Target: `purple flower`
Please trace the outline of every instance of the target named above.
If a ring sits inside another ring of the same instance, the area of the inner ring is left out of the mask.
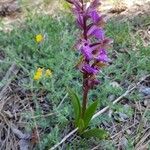
[[[104,30],[102,28],[98,27],[95,25],[91,27],[88,31],[87,35],[89,36],[93,36],[97,38],[98,39],[103,40],[105,35]]]
[[[92,51],[90,47],[87,43],[84,43],[82,47],[81,46],[81,51],[84,56],[85,56],[86,60],[91,60],[92,58]]]
[[[85,64],[82,68],[82,70],[88,73],[89,74],[97,74],[99,70],[93,67],[88,64]]]
[[[83,80],[88,81],[86,82],[88,83],[83,86],[88,86],[91,88],[98,84],[99,84],[99,82],[96,78],[96,76],[100,70],[106,63],[110,61],[110,59],[108,58],[106,50],[111,41],[110,39],[105,37],[105,33],[102,27],[105,23],[104,16],[100,14],[97,10],[100,4],[100,0],[93,0],[89,3],[82,2],[84,1],[82,0],[66,0],[73,5],[72,10],[74,14],[76,17],[76,21],[78,25],[78,27],[82,30],[81,35],[77,43],[76,44],[76,48],[81,52],[82,56],[76,66],[83,74]]]
[[[89,15],[93,22],[94,23],[96,24],[99,23],[100,19],[101,21],[101,16],[96,12],[98,11],[93,10],[95,11],[90,12],[90,14]]]
[[[107,62],[111,61],[110,60],[108,57],[105,49],[100,49],[99,55],[95,58],[99,61],[106,62]]]
[[[84,0],[66,0],[73,6],[72,9],[73,12],[76,17],[76,21],[78,25],[78,26],[81,30],[81,35],[80,33],[78,41],[76,44],[76,48],[80,51],[81,55],[80,59],[79,60],[75,66],[83,75],[83,97],[81,114],[81,118],[85,117],[86,108],[87,110],[88,93],[90,89],[92,89],[100,83],[99,79],[98,81],[97,79],[97,75],[100,71],[102,67],[106,66],[106,65],[109,60],[106,50],[111,41],[107,38],[105,37],[105,33],[103,29],[103,27],[105,23],[104,16],[100,14],[97,10],[100,4],[100,0],[90,0],[90,2],[88,2]]]

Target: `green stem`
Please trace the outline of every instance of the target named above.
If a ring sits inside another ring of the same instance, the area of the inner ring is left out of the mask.
[[[82,108],[82,118],[84,116],[86,109],[88,97],[89,87],[88,86],[88,82],[86,76],[87,75],[83,75],[83,95]]]

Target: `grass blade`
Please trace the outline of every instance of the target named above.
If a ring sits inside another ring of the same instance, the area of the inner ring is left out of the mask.
[[[74,111],[75,117],[75,125],[77,126],[81,113],[81,105],[79,99],[77,95],[72,89],[68,88],[68,93],[71,100]]]
[[[85,129],[87,127],[91,119],[94,114],[94,113],[96,110],[98,103],[98,101],[96,101],[88,107],[85,112],[84,117],[83,119],[85,124]]]
[[[99,140],[106,139],[108,137],[108,133],[103,129],[99,128],[93,128],[95,129],[91,129],[86,131],[81,135],[84,136],[85,138],[89,138],[94,137],[101,139]]]

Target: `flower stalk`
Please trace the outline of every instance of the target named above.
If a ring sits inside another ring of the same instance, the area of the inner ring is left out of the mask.
[[[82,108],[82,117],[84,117],[84,114],[85,112],[88,99],[89,86],[88,88],[87,84],[88,86],[87,81],[88,81],[85,73],[83,76],[83,95]]]
[[[83,75],[83,86],[82,88],[83,92],[83,96],[81,110],[80,125],[81,127],[83,123],[86,119],[85,120],[86,112],[91,110],[87,110],[93,108],[87,108],[88,98],[88,94],[90,90],[97,86],[100,82],[97,78],[98,73],[101,71],[102,67],[106,66],[109,62],[110,60],[107,55],[107,50],[106,50],[111,43],[113,41],[105,36],[105,32],[103,28],[106,21],[105,16],[103,16],[98,10],[99,5],[100,7],[100,0],[92,0],[89,2],[84,2],[84,0],[65,0],[72,5],[72,11],[76,18],[76,21],[79,28],[81,32],[80,36],[76,44],[76,48],[79,52],[81,55],[81,57],[76,66],[76,67]],[[95,110],[96,103],[92,106]]]

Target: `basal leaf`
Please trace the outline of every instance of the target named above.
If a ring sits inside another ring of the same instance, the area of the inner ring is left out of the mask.
[[[98,103],[98,101],[96,101],[88,107],[85,112],[83,119],[85,123],[85,129],[87,127],[91,119],[94,114],[94,113],[96,110]]]
[[[84,126],[84,120],[80,118],[78,122],[79,133],[80,132],[82,132],[84,128],[85,124]]]
[[[75,117],[75,123],[77,126],[81,113],[81,107],[79,99],[77,95],[72,89],[68,88],[68,93],[71,100],[74,111]]]
[[[91,129],[86,131],[82,134],[83,137],[88,138],[95,137],[101,139],[99,140],[106,139],[108,137],[108,133],[103,129],[99,128],[93,128],[95,129]]]

